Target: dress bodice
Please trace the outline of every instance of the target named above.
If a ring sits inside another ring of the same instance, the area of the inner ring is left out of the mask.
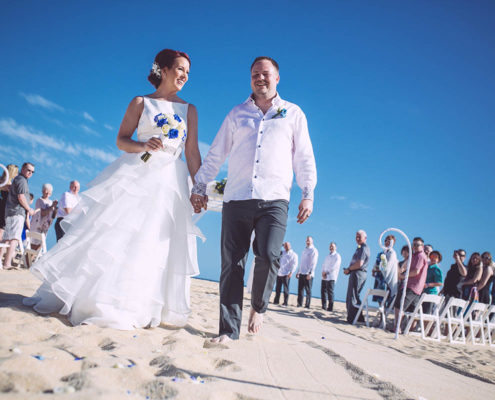
[[[173,118],[176,114],[184,125],[186,133],[187,135],[187,121],[188,103],[183,104],[176,102],[172,102],[165,100],[153,99],[143,95],[144,103],[144,108],[137,127],[137,139],[141,142],[145,142],[154,136],[157,137],[162,133],[162,139],[164,146],[164,151],[169,152],[174,152],[180,148],[183,149],[185,142],[185,135],[183,138],[180,134],[175,138],[170,138],[163,135],[162,127],[157,124],[156,117],[161,114]],[[174,119],[173,124],[177,123],[178,119]]]

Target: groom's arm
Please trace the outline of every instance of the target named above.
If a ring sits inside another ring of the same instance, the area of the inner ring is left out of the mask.
[[[203,207],[206,211],[207,206],[206,185],[216,177],[221,166],[225,161],[231,151],[232,145],[234,126],[234,122],[231,111],[226,117],[211,146],[204,160],[202,165],[194,177],[194,185],[192,189],[190,200],[195,212],[199,213]]]
[[[310,138],[306,118],[302,110],[298,109],[299,114],[296,125],[294,129],[293,167],[298,185],[302,190],[302,199],[299,208],[299,213],[297,217],[297,222],[301,224],[307,220],[313,211],[313,206],[314,190],[316,185],[317,179],[316,167],[312,144]]]

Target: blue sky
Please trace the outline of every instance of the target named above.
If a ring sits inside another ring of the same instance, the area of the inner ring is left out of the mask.
[[[71,179],[78,179],[83,186],[119,154],[114,142],[122,116],[132,96],[153,92],[146,78],[156,53],[165,47],[189,52],[192,62],[190,78],[181,96],[198,107],[200,147],[205,152],[228,111],[250,95],[249,65],[256,56],[269,55],[277,60],[281,66],[280,96],[301,106],[307,116],[319,173],[314,214],[302,227],[294,223],[301,192],[296,185],[292,192],[287,238],[298,253],[303,252],[305,236],[311,234],[320,253],[317,278],[330,241],[335,241],[346,266],[355,248],[354,235],[357,229],[367,230],[373,259],[378,251],[378,235],[388,227],[402,228],[411,238],[419,235],[444,254],[443,271],[449,268],[453,248],[463,247],[468,251],[495,251],[493,243],[495,184],[494,180],[495,82],[495,4],[491,1],[305,1],[235,3],[226,1],[198,2],[116,2],[19,1],[3,3],[0,18],[1,79],[0,102],[0,164],[33,160],[37,172],[30,182],[33,194],[39,196],[42,183],[51,182],[55,188],[53,198],[59,198]],[[208,239],[199,248],[201,276],[216,280],[219,275],[220,214],[210,212],[198,223]],[[348,279],[342,274],[337,284],[337,298],[344,299]],[[319,294],[319,278],[313,288]]]

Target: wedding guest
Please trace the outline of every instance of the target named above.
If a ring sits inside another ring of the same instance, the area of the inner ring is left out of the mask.
[[[53,186],[49,183],[45,183],[42,187],[42,196],[36,200],[35,209],[40,211],[33,216],[31,222],[31,231],[34,232],[43,233],[46,235],[54,217],[56,216],[58,200],[50,200],[53,190]],[[31,246],[35,251],[42,243],[37,239],[33,238],[31,241]]]
[[[233,108],[224,121],[211,146],[202,166],[196,175],[190,200],[195,212],[200,212],[201,207],[206,207],[206,186],[217,174],[221,166],[228,156],[228,179],[225,191],[222,215],[222,224],[220,292],[220,314],[219,335],[211,340],[215,343],[222,343],[239,338],[242,317],[243,281],[245,259],[249,248],[251,233],[255,232],[254,246],[255,260],[250,316],[248,322],[248,332],[255,334],[260,331],[279,266],[279,250],[282,244],[286,229],[288,206],[294,174],[303,194],[296,221],[301,224],[309,218],[313,210],[313,198],[317,179],[316,166],[305,114],[298,106],[282,99],[276,90],[280,79],[278,63],[270,57],[262,56],[254,60],[250,68],[252,94],[241,104]]]
[[[70,182],[70,186],[69,191],[66,191],[62,196],[59,202],[58,201],[59,205],[57,213],[57,217],[55,225],[55,230],[56,234],[57,242],[64,236],[64,232],[60,224],[64,217],[66,217],[78,203],[80,199],[79,194],[80,186],[79,181],[75,180]]]
[[[334,297],[334,289],[338,276],[341,264],[341,257],[337,250],[337,246],[335,242],[331,242],[329,247],[330,253],[325,258],[322,267],[321,297],[323,310],[333,311]],[[326,305],[328,300],[328,306]]]
[[[399,282],[403,281],[403,279],[401,279],[401,274],[405,274],[407,267],[407,263],[409,256],[409,249],[408,245],[404,245],[401,250],[401,256],[404,258],[399,262],[398,269],[399,267],[398,274],[398,278]]]
[[[440,293],[445,297],[444,304],[448,304],[447,303],[451,297],[458,298],[462,298],[461,292],[459,288],[459,284],[462,278],[467,275],[467,269],[464,263],[466,257],[466,253],[464,249],[459,249],[454,251],[453,256],[455,263],[451,265],[451,266],[445,277],[444,285]]]
[[[424,242],[422,238],[416,237],[413,241],[413,252],[405,294],[404,311],[412,311],[420,299],[426,280],[428,265],[428,261],[424,252]],[[396,297],[394,306],[395,318],[395,330],[397,327],[398,320],[399,316],[401,299],[405,287],[401,287]],[[404,280],[405,278],[405,272],[399,276],[399,279]]]
[[[490,288],[494,279],[494,265],[492,261],[491,253],[487,252],[483,252],[481,256],[483,265],[483,271],[482,276],[480,280],[477,285],[479,296],[479,302],[486,304],[490,304]]]
[[[307,236],[306,241],[306,247],[303,251],[298,273],[295,275],[298,280],[298,291],[297,306],[301,308],[305,291],[306,296],[305,308],[310,308],[312,287],[315,270],[318,259],[318,251],[313,244],[313,239],[311,236]]]
[[[274,300],[274,304],[279,304],[280,297],[281,291],[283,288],[284,298],[283,305],[288,306],[290,280],[293,273],[296,269],[298,264],[298,256],[292,248],[290,242],[285,242],[283,245],[284,250],[282,252],[280,260],[280,267],[278,271],[276,286],[276,292]]]
[[[443,281],[442,274],[438,264],[442,261],[442,254],[438,251],[434,250],[431,251],[429,256],[430,262],[427,271],[427,275],[424,287],[423,293],[429,294],[433,294],[438,295],[441,286]],[[433,303],[423,303],[423,311],[426,313],[431,314],[433,310]]]
[[[361,303],[360,294],[365,284],[367,273],[367,268],[370,256],[370,250],[366,242],[367,238],[367,233],[363,230],[359,230],[356,234],[355,240],[358,245],[348,268],[344,269],[344,274],[349,275],[347,294],[346,298],[347,316],[347,322],[352,325]],[[360,315],[358,320],[362,322],[363,318],[362,315]]]
[[[4,261],[3,266],[6,270],[13,268],[11,264],[18,243],[21,239],[22,232],[27,215],[34,215],[34,210],[29,207],[28,197],[29,193],[28,179],[31,178],[35,170],[34,164],[27,162],[22,165],[20,174],[16,176],[12,182],[8,195],[5,212],[6,218],[5,230],[3,236],[3,241],[9,245]],[[0,250],[0,261],[4,252],[3,246]]]
[[[28,215],[26,215],[26,216],[21,237],[23,244],[26,239],[26,232],[31,230],[31,220],[32,216]],[[34,195],[33,193],[29,193],[28,200],[28,204],[30,208],[31,206],[34,201]],[[35,210],[35,214],[34,212],[33,216],[37,214],[39,210]]]
[[[465,279],[461,282],[462,292],[461,290],[463,300],[468,300],[470,296],[471,290],[474,286],[475,288],[482,276],[483,270],[481,256],[478,252],[474,252],[471,256],[468,263],[467,268],[467,273]]]
[[[11,184],[13,180],[18,174],[18,166],[13,164],[7,164],[6,168],[8,172],[8,177],[9,177],[7,181],[4,185],[0,187],[0,241],[3,235],[5,228],[5,210],[8,194]],[[6,177],[6,173],[4,171],[0,179],[0,182],[4,182]]]
[[[433,246],[430,244],[426,244],[424,247],[424,252],[427,257],[428,261],[429,264],[430,262],[429,256],[430,254],[433,250]]]
[[[375,284],[374,288],[384,289],[388,291],[389,295],[387,299],[387,305],[392,302],[397,293],[398,287],[398,272],[399,264],[396,252],[393,248],[396,240],[394,235],[388,235],[384,242],[386,249],[378,254],[375,265],[372,272],[373,276],[375,276]],[[377,298],[373,297],[373,301],[381,301],[381,297]]]

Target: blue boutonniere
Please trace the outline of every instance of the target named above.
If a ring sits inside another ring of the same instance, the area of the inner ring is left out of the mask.
[[[278,108],[277,113],[271,118],[273,119],[279,117],[281,118],[285,118],[287,114],[287,110],[284,108]]]

